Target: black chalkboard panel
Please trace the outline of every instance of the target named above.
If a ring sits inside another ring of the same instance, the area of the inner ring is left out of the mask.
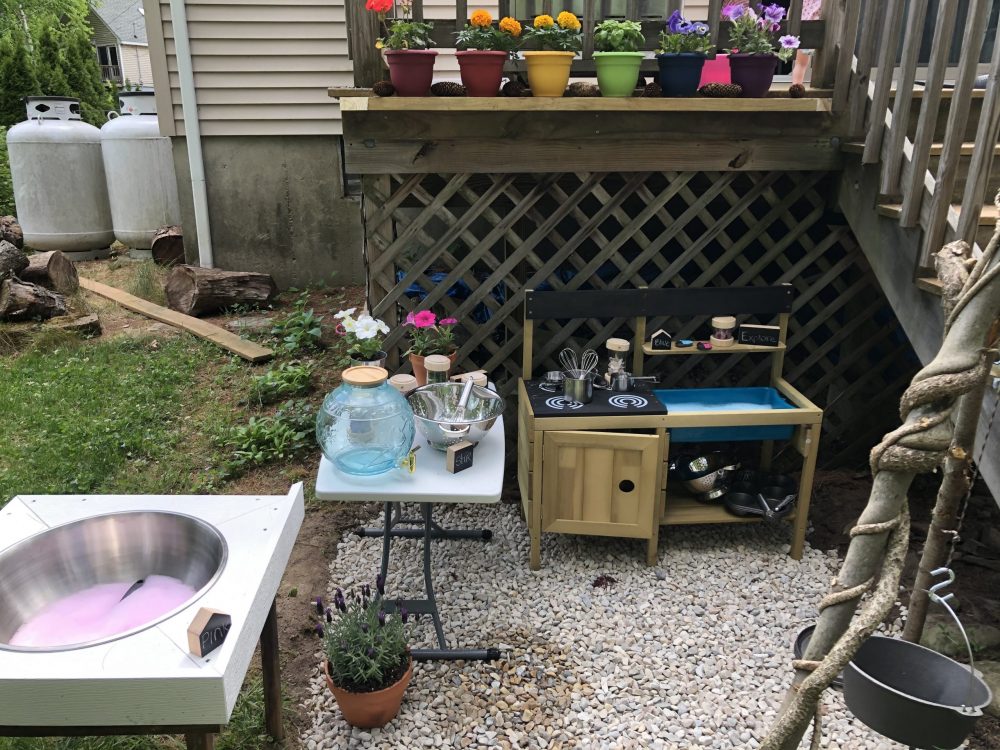
[[[741,344],[763,346],[772,346],[777,347],[780,343],[780,328],[776,326],[744,324],[739,327],[737,341]]]

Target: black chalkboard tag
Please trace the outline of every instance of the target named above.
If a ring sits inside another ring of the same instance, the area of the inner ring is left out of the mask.
[[[187,629],[189,649],[190,653],[198,657],[204,657],[222,645],[231,629],[232,621],[230,615],[208,608],[201,608]]]
[[[671,350],[672,346],[672,335],[664,330],[660,329],[653,333],[650,339],[651,348],[655,351]]]
[[[739,326],[738,337],[738,343],[747,345],[766,346],[778,347],[780,343],[780,326],[744,324]]]
[[[475,446],[473,443],[463,440],[448,447],[446,451],[446,470],[451,473],[456,473],[472,467],[473,463],[473,454]]]

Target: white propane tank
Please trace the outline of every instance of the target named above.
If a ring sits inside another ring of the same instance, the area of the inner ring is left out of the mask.
[[[170,139],[160,135],[156,114],[155,102],[152,91],[119,92],[118,98],[121,115],[111,118],[101,129],[102,150],[115,237],[130,248],[132,257],[149,257],[154,234],[161,226],[180,224],[180,209]]]
[[[60,250],[73,260],[106,256],[114,236],[102,155],[100,130],[81,121],[79,100],[65,97],[27,97],[28,121],[17,124],[8,131],[7,140],[17,217],[23,231],[25,244],[41,251]]]

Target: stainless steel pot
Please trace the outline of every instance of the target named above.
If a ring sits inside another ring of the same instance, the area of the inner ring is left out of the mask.
[[[447,382],[429,384],[413,391],[406,397],[413,412],[416,425],[432,447],[444,451],[451,445],[466,439],[474,444],[482,440],[504,410],[506,401],[493,390],[479,386],[473,386],[466,407],[462,410],[459,405],[464,387],[462,383]]]
[[[627,392],[632,390],[635,386],[637,382],[647,381],[655,384],[659,383],[658,376],[634,376],[631,374],[623,371],[616,374],[611,377],[611,381],[608,385],[609,389],[616,392]]]
[[[588,376],[580,378],[567,376],[563,379],[563,393],[565,398],[585,404],[592,402],[593,392],[593,376]]]

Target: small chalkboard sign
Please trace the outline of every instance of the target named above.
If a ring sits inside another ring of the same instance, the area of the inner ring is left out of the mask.
[[[473,454],[475,446],[473,443],[464,440],[448,447],[446,453],[446,470],[451,473],[456,473],[472,467],[473,463]]]
[[[204,657],[222,645],[231,629],[232,621],[230,615],[208,608],[200,608],[187,630],[189,649],[190,653],[198,657]]]
[[[660,329],[653,333],[650,340],[651,348],[655,351],[659,351],[670,350],[672,347],[672,335],[664,330]]]
[[[738,343],[748,345],[777,347],[780,343],[780,326],[744,324],[739,326],[738,337]]]

